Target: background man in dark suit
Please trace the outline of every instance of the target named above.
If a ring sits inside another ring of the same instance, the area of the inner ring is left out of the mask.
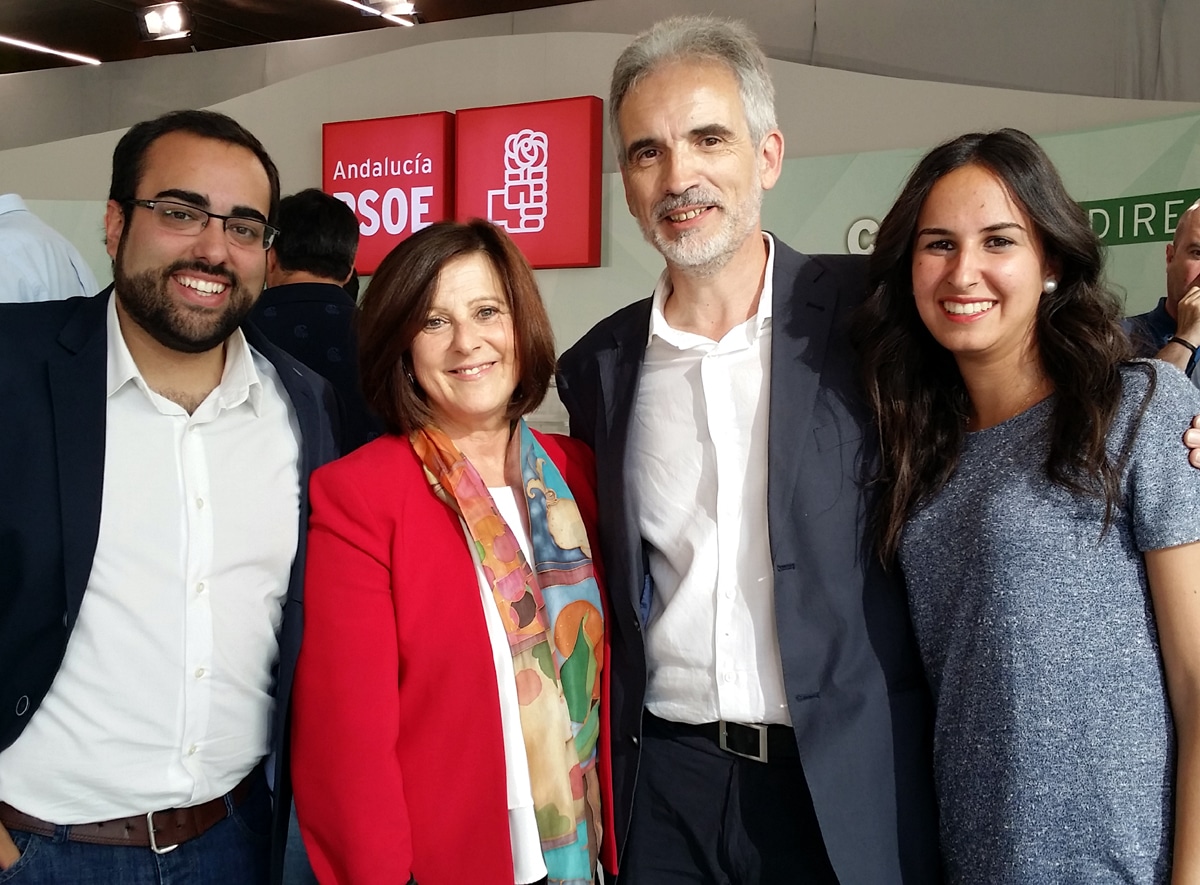
[[[138,885],[166,880],[227,885],[265,882],[281,868],[289,795],[285,747],[288,694],[299,644],[307,474],[335,454],[327,408],[335,403],[328,385],[242,323],[262,289],[279,199],[278,173],[259,141],[232,119],[210,111],[178,111],[132,127],[116,147],[104,228],[116,283],[96,298],[0,307],[0,397],[7,418],[0,426],[0,792],[0,870],[21,869],[20,882]]]
[[[609,111],[629,208],[667,265],[653,296],[604,320],[561,358],[559,388],[574,433],[594,446],[600,478],[600,523],[611,598],[610,733],[621,885],[930,882],[939,878],[929,759],[929,706],[901,592],[862,541],[866,502],[859,481],[871,456],[871,436],[844,327],[847,313],[863,295],[865,266],[860,258],[799,255],[760,229],[760,203],[781,172],[784,139],[775,124],[773,89],[754,36],[739,24],[704,18],[666,20],[638,37],[615,64]]]
[[[275,344],[331,382],[343,405],[342,448],[346,453],[379,434],[383,427],[368,409],[358,387],[357,342],[354,324],[358,306],[342,286],[353,276],[360,229],[354,212],[344,202],[313,187],[281,199],[279,213],[280,233],[267,254],[267,287],[252,312],[251,321]]]

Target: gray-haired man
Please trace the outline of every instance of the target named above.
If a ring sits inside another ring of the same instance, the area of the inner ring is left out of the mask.
[[[559,388],[574,433],[592,445],[597,455],[601,531],[611,603],[610,722],[615,831],[622,885],[930,882],[939,879],[929,754],[930,708],[902,593],[863,545],[864,497],[858,480],[873,454],[844,325],[847,312],[863,297],[865,265],[858,257],[800,255],[760,229],[760,200],[782,172],[783,138],[775,123],[773,89],[760,48],[744,25],[707,18],[663,21],[634,40],[615,65],[609,110],[629,209],[667,265],[652,296],[605,319],[561,358]]]

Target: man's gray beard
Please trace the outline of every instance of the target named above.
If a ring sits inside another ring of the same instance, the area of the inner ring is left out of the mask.
[[[643,236],[664,258],[673,267],[687,271],[690,275],[704,277],[714,275],[724,268],[759,225],[763,192],[762,187],[755,187],[753,192],[732,211],[723,206],[718,206],[718,211],[724,212],[719,229],[705,239],[700,231],[688,231],[676,238],[668,238],[655,226],[642,228]],[[656,207],[655,216],[660,218],[665,210]]]
[[[676,239],[666,239],[657,230],[650,233],[649,241],[671,266],[688,271],[691,275],[705,277],[714,275],[726,266],[735,253],[737,248],[728,248],[728,231],[722,231],[716,236],[700,241],[689,232]]]

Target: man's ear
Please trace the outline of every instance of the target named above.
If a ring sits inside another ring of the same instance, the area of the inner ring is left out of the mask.
[[[106,205],[104,223],[106,251],[111,259],[115,260],[117,249],[124,231],[125,223],[125,216],[124,209],[121,204],[114,200],[109,200]]]
[[[759,168],[760,180],[763,190],[769,190],[774,186],[781,173],[784,154],[784,139],[782,133],[776,129],[772,129],[764,138],[759,150]]]
[[[266,269],[265,286],[269,288],[277,285],[277,278],[279,274],[279,262],[276,250],[273,246],[266,251]]]

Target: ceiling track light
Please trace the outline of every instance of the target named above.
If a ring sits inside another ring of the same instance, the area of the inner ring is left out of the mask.
[[[39,44],[11,37],[0,35],[0,43],[5,44],[32,51],[58,56],[69,60],[92,65],[101,65],[101,60],[91,57],[55,49]]]
[[[170,2],[143,7],[136,12],[140,34],[143,40],[153,41],[184,38],[190,35],[190,18],[185,6],[178,2]]]

